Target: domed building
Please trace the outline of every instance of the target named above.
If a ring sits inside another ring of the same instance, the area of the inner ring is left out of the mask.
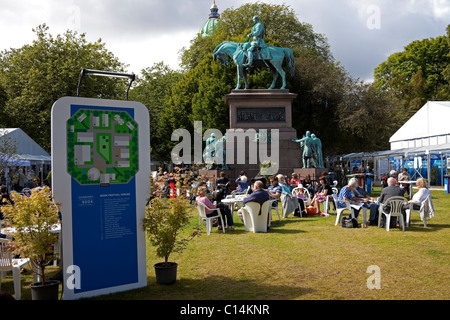
[[[220,21],[220,15],[218,12],[219,10],[214,0],[212,7],[210,9],[211,13],[209,14],[209,18],[202,26],[199,31],[199,36],[203,37],[207,37],[211,35],[213,33],[214,29]]]

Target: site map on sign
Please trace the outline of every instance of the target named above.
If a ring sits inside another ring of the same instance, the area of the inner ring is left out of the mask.
[[[126,111],[112,111],[80,109],[67,121],[68,172],[80,185],[96,185],[107,186],[111,184],[121,184],[128,183],[135,175],[138,171],[138,125]]]

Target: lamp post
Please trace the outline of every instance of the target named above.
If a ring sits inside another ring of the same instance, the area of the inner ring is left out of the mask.
[[[130,79],[130,82],[127,91],[126,96],[126,100],[128,100],[128,94],[132,84],[135,79],[135,74],[120,73],[116,72],[103,71],[99,70],[85,69],[83,68],[80,73],[77,89],[77,97],[81,96],[80,95],[80,89],[82,80],[85,75],[104,76],[114,78]]]

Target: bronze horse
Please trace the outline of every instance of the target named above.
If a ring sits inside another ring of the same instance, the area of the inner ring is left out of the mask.
[[[286,82],[285,73],[282,67],[284,60],[286,60],[288,70],[291,76],[293,76],[295,72],[295,58],[291,49],[269,46],[263,50],[268,50],[269,59],[262,60],[255,56],[254,65],[258,67],[268,67],[271,69],[273,77],[273,81],[269,89],[274,89],[279,75],[281,75],[283,83],[281,89],[286,89]],[[216,47],[213,53],[214,60],[218,59],[224,67],[229,65],[227,56],[231,57],[237,68],[238,76],[236,90],[240,89],[241,81],[243,78],[245,85],[245,89],[249,89],[247,78],[247,68],[243,66],[247,58],[245,46],[249,44],[243,44],[231,41],[225,41]]]

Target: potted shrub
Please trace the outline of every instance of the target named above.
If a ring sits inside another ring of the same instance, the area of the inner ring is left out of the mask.
[[[11,198],[14,204],[3,205],[2,210],[6,217],[7,225],[14,228],[15,232],[9,235],[15,239],[11,243],[15,254],[19,254],[21,257],[30,259],[32,266],[33,273],[40,275],[41,281],[31,284],[32,300],[47,299],[58,299],[59,281],[46,279],[45,268],[53,258],[53,245],[58,241],[58,234],[51,231],[52,227],[58,223],[58,217],[59,207],[53,201],[49,187],[33,189],[30,197],[14,193],[11,194]],[[51,296],[47,295],[48,292]]]
[[[149,204],[146,208],[146,214],[144,219],[143,226],[152,245],[156,247],[156,255],[161,258],[164,258],[164,262],[157,263],[154,265],[157,283],[162,284],[170,284],[176,281],[177,269],[178,263],[168,261],[171,253],[176,252],[181,253],[185,248],[190,240],[200,234],[200,228],[198,227],[189,235],[183,234],[183,230],[189,223],[188,201],[179,197],[167,199],[156,197]]]

